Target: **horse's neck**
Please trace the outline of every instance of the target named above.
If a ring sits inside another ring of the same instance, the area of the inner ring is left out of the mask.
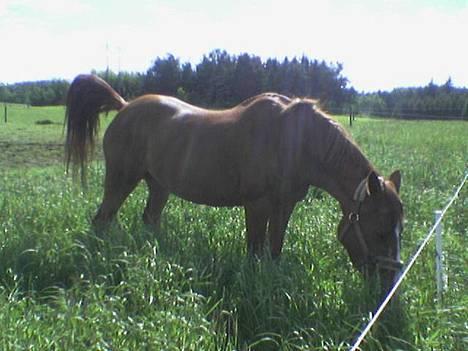
[[[356,189],[362,181],[370,172],[372,168],[369,163],[359,164],[360,165],[352,164],[344,165],[335,169],[326,168],[326,172],[322,172],[312,185],[316,185],[326,191],[331,195],[339,202],[344,213],[349,212],[354,210],[355,202],[353,198]]]
[[[339,158],[338,162],[335,160],[322,160],[323,167],[321,167],[313,173],[312,184],[326,191],[335,198],[339,202],[343,212],[346,213],[354,210],[355,202],[353,198],[356,189],[363,179],[368,176],[373,167],[354,143],[349,146],[354,149],[351,151],[352,157],[347,157]]]

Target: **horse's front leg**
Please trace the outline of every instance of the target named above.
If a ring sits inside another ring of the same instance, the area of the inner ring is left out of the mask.
[[[245,217],[247,233],[247,244],[248,254],[255,256],[262,256],[265,245],[265,241],[267,224],[271,209],[271,203],[265,198],[264,198],[247,203],[244,207],[245,211]]]
[[[288,223],[290,217],[294,209],[296,202],[286,202],[282,203],[278,203],[273,207],[269,221],[268,230],[270,245],[271,254],[272,258],[277,258],[281,253],[284,241],[285,233]]]

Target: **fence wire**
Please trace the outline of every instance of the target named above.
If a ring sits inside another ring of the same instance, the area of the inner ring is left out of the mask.
[[[359,350],[359,347],[365,337],[382,313],[392,298],[417,259],[432,237],[437,227],[438,227],[446,213],[457,197],[464,185],[468,177],[468,172],[466,172],[464,178],[460,184],[452,197],[442,211],[440,216],[431,229],[412,256],[408,263],[404,268],[399,278],[376,311],[371,319],[366,326],[355,340],[352,347],[351,346],[350,351],[355,351]]]

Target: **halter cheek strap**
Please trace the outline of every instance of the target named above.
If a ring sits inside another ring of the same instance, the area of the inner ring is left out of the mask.
[[[363,255],[366,259],[363,265],[374,264],[383,269],[396,271],[400,271],[403,266],[403,263],[388,257],[370,255],[370,252],[359,223],[360,221],[360,213],[361,205],[364,200],[369,194],[367,183],[367,178],[360,182],[355,191],[353,198],[358,204],[357,212],[350,212],[348,216],[348,221],[344,229],[340,232],[338,237],[341,242],[343,242],[344,238],[352,226]],[[383,178],[379,177],[379,181],[383,182]]]
[[[358,202],[360,207],[360,203],[364,201],[365,197],[369,195],[370,194],[369,192],[367,178],[364,178],[358,185],[353,195],[353,200]]]

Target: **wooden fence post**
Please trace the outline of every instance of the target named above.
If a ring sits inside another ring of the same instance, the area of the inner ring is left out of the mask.
[[[8,119],[8,115],[7,104],[4,104],[4,122],[7,123]]]

